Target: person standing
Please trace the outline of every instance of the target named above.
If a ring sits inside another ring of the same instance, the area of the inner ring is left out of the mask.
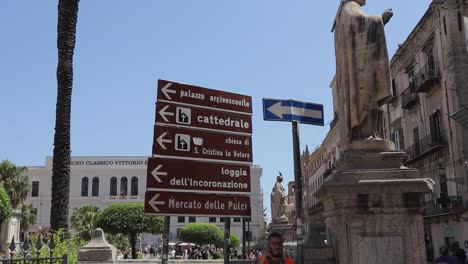
[[[283,239],[281,234],[276,232],[272,232],[268,237],[268,248],[263,251],[262,256],[260,256],[258,260],[258,264],[295,264],[294,259],[284,256]]]

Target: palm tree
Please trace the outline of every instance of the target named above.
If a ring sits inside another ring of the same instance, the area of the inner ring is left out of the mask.
[[[79,208],[75,208],[73,214],[71,218],[71,223],[72,227],[78,231],[79,235],[84,239],[88,241],[91,239],[95,229],[97,228],[97,220],[100,212],[98,207],[94,206],[84,206]]]
[[[32,206],[34,205],[30,204],[23,204],[21,210],[21,221],[20,225],[21,229],[22,232],[26,232],[33,225],[37,223],[37,209]]]
[[[27,167],[18,167],[8,160],[3,160],[0,164],[0,180],[3,184],[5,189],[10,197],[12,209],[20,209],[22,204],[26,200],[28,192],[30,191],[30,185],[27,174]]]
[[[79,0],[59,0],[58,5],[57,45],[58,51],[57,82],[58,88],[56,108],[56,120],[54,142],[52,173],[51,223],[51,229],[57,230],[61,228],[68,228],[68,214],[69,200],[70,178],[70,163],[71,159],[70,138],[71,103],[73,80],[73,57],[76,39],[76,30]]]

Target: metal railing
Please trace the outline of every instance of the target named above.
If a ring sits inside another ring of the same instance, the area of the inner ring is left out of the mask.
[[[49,257],[41,257],[41,250],[43,246],[42,238],[40,236],[35,245],[35,252],[31,246],[31,242],[26,235],[24,241],[25,242],[20,243],[18,248],[13,237],[11,242],[8,247],[8,253],[4,255],[0,255],[0,264],[68,264],[68,255],[66,254],[60,257],[53,257],[54,250],[56,246],[54,240],[54,235],[52,234],[47,245],[49,250]],[[0,242],[0,253],[6,252],[5,251]],[[37,256],[32,256],[34,252]]]
[[[420,72],[416,73],[415,80],[416,80],[415,85],[415,91],[418,92],[424,93],[429,91],[435,83],[439,81],[441,77],[440,75],[439,64],[434,62],[430,59],[419,71]]]
[[[431,216],[444,214],[455,213],[463,213],[467,208],[467,207],[461,196],[449,196],[439,195],[439,197],[430,201],[426,201],[424,204],[424,212],[425,216]]]
[[[415,91],[415,83],[413,80],[408,86],[401,94],[401,107],[404,109],[408,109],[412,106],[418,102],[418,96],[416,92]]]
[[[444,137],[444,130],[442,130],[436,135],[428,135],[424,137],[420,140],[404,150],[408,153],[408,162],[418,158],[429,154],[436,150],[440,149],[440,148],[448,146],[448,144]]]

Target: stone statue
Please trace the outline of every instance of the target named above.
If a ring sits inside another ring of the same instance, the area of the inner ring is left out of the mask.
[[[266,213],[265,212],[266,208],[264,211],[263,218],[262,228],[264,233],[268,233],[268,218]]]
[[[285,216],[285,212],[287,205],[287,195],[284,188],[281,183],[283,181],[283,177],[280,172],[280,174],[281,175],[277,176],[277,180],[272,190],[271,197],[271,204],[272,222],[274,223],[287,222],[287,217]]]
[[[392,94],[391,87],[389,61],[384,30],[384,25],[389,21],[393,14],[391,9],[387,9],[382,16],[370,16],[364,13],[360,6],[364,6],[367,0],[341,0],[332,32],[334,29],[336,60],[336,73],[335,77],[338,119],[342,149],[349,149],[352,142],[373,139],[381,140],[383,136],[383,117],[382,112],[379,108],[389,100]]]

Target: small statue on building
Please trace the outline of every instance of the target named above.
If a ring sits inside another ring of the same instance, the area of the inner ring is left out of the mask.
[[[278,177],[277,175],[277,180],[272,190],[271,197],[271,205],[272,223],[282,223],[286,222],[287,224],[288,219],[285,215],[285,211],[287,206],[287,195],[285,191],[285,189],[281,183],[283,181],[283,177],[281,173],[280,172]]]

